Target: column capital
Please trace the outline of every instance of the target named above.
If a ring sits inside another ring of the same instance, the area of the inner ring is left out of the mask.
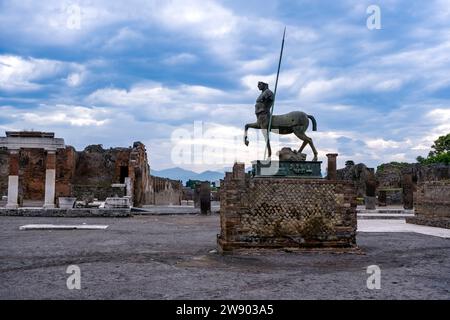
[[[339,155],[336,153],[329,153],[325,155],[328,157],[336,157]]]

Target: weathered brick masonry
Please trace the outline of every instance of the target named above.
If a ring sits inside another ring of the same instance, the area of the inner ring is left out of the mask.
[[[408,223],[438,227],[450,229],[450,180],[445,180],[441,181],[432,181],[419,184],[415,202],[415,216],[407,219]]]
[[[231,251],[235,249],[256,247],[277,248],[281,247],[346,248],[356,247],[356,194],[353,182],[318,179],[308,179],[269,177],[259,177],[253,178],[244,172],[244,164],[235,164],[232,173],[226,173],[221,192],[221,233],[218,237],[218,243],[220,251]]]

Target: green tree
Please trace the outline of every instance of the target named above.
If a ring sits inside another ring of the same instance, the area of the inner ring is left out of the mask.
[[[434,143],[431,148],[435,150],[430,151],[429,156],[430,157],[436,156],[443,153],[450,152],[450,133],[445,136],[440,136]]]
[[[415,159],[422,164],[426,164],[441,163],[450,164],[450,133],[445,136],[441,136],[435,141],[431,148],[433,149],[429,154],[427,158],[424,158],[420,156]]]

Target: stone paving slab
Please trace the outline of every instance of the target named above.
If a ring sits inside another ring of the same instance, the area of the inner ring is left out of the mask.
[[[37,217],[131,217],[131,209],[121,209],[83,208],[64,209],[58,208],[51,209],[35,208],[24,208],[12,209],[0,208],[0,216],[14,216]]]
[[[395,232],[410,232],[444,238],[450,239],[450,229],[446,229],[419,225],[409,224],[404,220],[386,220],[384,219],[376,220],[358,220],[358,224],[357,229],[358,232],[386,232],[390,233]]]
[[[43,224],[29,224],[27,225],[21,226],[20,225],[19,230],[25,230],[23,231],[32,230],[104,230],[108,228],[108,226],[106,225],[88,225],[84,224],[80,225],[65,225]]]

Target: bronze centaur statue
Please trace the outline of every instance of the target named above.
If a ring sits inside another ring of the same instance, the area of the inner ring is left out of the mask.
[[[312,161],[317,161],[317,156],[318,154],[311,138],[306,135],[305,133],[309,125],[309,119],[312,123],[312,130],[317,132],[317,124],[315,118],[312,116],[300,111],[295,111],[281,115],[272,115],[271,131],[282,135],[294,133],[303,143],[297,153],[301,153],[308,143],[314,153],[314,157]],[[255,113],[257,117],[257,122],[251,123],[245,125],[245,130],[244,143],[248,146],[249,142],[247,134],[249,128],[258,129],[262,129],[265,138],[268,151],[268,157],[271,158],[271,149],[267,129],[269,125],[270,113],[270,109],[274,100],[272,91],[268,88],[268,84],[263,82],[259,82],[258,87],[262,92],[256,101],[255,109]]]

